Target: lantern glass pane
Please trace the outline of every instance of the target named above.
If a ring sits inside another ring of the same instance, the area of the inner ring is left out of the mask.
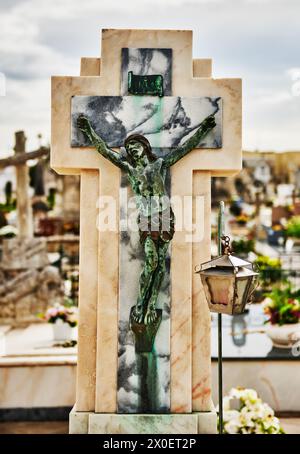
[[[211,276],[206,279],[210,294],[211,304],[215,304],[228,305],[232,302],[234,282],[234,276],[232,274],[225,276]]]
[[[237,279],[237,300],[238,298],[237,304],[239,305],[243,305],[244,297],[248,296],[245,293],[247,289],[247,287],[248,281],[252,279],[251,276],[250,278],[242,279]]]

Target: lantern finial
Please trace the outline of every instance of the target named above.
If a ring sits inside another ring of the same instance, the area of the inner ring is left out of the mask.
[[[233,252],[232,251],[230,244],[230,240],[231,241],[229,236],[224,235],[224,236],[221,237],[221,243],[222,251],[222,255],[229,255]]]

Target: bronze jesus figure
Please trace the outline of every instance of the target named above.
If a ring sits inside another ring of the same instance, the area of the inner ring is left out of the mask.
[[[133,134],[127,137],[124,144],[126,151],[126,159],[109,147],[106,143],[95,131],[86,117],[82,115],[78,117],[77,126],[86,136],[99,153],[125,172],[137,200],[139,233],[141,243],[144,249],[145,259],[139,282],[139,291],[137,300],[132,311],[132,317],[135,323],[147,325],[155,324],[157,317],[156,306],[158,295],[165,272],[165,260],[169,244],[174,234],[175,219],[165,187],[165,180],[167,169],[173,165],[195,148],[199,143],[216,125],[214,113],[204,119],[194,134],[181,146],[175,148],[162,158],[158,157],[153,153],[149,142],[143,135]]]

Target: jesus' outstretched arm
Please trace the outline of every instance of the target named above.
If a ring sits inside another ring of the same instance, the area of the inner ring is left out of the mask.
[[[106,143],[95,131],[91,125],[88,119],[83,115],[79,115],[77,122],[77,127],[82,131],[99,153],[115,165],[123,170],[128,171],[128,163],[121,159],[120,155],[109,147]]]
[[[182,145],[168,153],[164,160],[164,166],[169,167],[173,165],[186,155],[191,151],[196,148],[199,143],[216,125],[214,114],[211,114],[203,120],[196,132]]]

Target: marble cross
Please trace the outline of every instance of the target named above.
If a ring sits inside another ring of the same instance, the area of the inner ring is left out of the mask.
[[[162,296],[165,302],[165,327],[158,336],[162,361],[164,357],[168,367],[158,367],[158,382],[151,385],[162,394],[160,411],[181,415],[183,419],[192,412],[211,412],[210,316],[200,281],[193,273],[195,265],[210,259],[210,191],[211,177],[232,175],[240,170],[242,162],[241,149],[241,79],[211,79],[211,60],[192,60],[192,31],[136,30],[102,30],[102,58],[81,59],[81,77],[52,77],[52,130],[51,165],[60,174],[81,174],[80,263],[80,282],[79,295],[80,317],[79,326],[76,410],[80,412],[99,412],[109,431],[109,414],[136,411],[139,391],[139,377],[132,373],[123,350],[134,349],[129,331],[119,330],[122,320],[122,281],[124,266],[138,271],[138,257],[128,265],[129,249],[122,246],[127,242],[135,250],[133,236],[120,241],[120,231],[98,232],[96,226],[99,213],[96,203],[100,195],[114,197],[117,207],[122,207],[122,193],[123,181],[120,171],[91,148],[86,146],[72,129],[72,106],[75,115],[76,103],[83,101],[86,109],[92,97],[112,97],[120,103],[127,102],[126,72],[131,70],[135,74],[158,74],[161,67],[168,82],[165,88],[163,102],[170,97],[175,105],[183,102],[185,114],[195,98],[200,105],[205,98],[208,104],[218,103],[220,115],[218,133],[203,148],[195,149],[172,168],[170,178],[170,193],[181,198],[192,196],[192,203],[185,217],[193,223],[201,222],[201,234],[197,241],[186,243],[186,236],[191,233],[187,226],[175,233],[172,244],[169,280],[165,287],[168,293]],[[118,132],[119,136],[111,145],[117,148],[131,124]],[[167,141],[158,134],[157,145],[173,146],[172,138]],[[200,200],[201,220],[197,219],[196,200]],[[187,131],[183,127],[175,140],[180,142]],[[152,49],[152,60],[147,57],[148,53],[137,49]],[[159,49],[172,49],[169,53],[159,52]],[[126,402],[132,403],[132,408],[126,407]],[[196,122],[192,113],[189,121]],[[116,122],[121,117],[119,109]],[[127,53],[127,61],[121,56]]]

